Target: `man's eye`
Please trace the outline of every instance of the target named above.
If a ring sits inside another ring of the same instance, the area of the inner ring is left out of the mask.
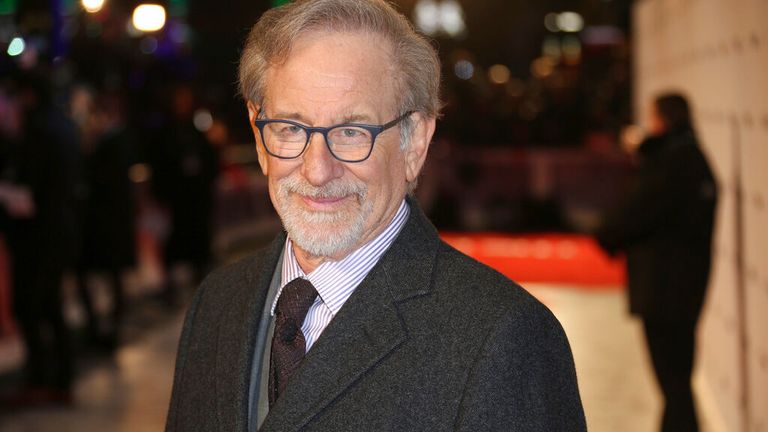
[[[285,125],[285,126],[281,128],[280,133],[285,134],[298,134],[302,132],[302,128],[299,127],[294,125]]]
[[[345,128],[341,130],[341,133],[344,138],[355,138],[359,137],[363,134],[361,130],[349,128]]]

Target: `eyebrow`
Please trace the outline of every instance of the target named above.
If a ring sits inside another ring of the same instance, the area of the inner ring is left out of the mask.
[[[340,121],[336,122],[329,126],[352,123],[374,123],[370,116],[363,114],[348,114],[341,117]],[[274,119],[284,119],[296,121],[308,125],[311,123],[303,115],[297,112],[277,112],[273,118]]]

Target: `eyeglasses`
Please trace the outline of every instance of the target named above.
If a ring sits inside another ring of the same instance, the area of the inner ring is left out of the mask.
[[[326,144],[333,157],[344,162],[362,162],[370,156],[377,136],[388,129],[392,128],[410,115],[412,110],[389,122],[381,125],[374,125],[351,123],[341,124],[328,127],[309,127],[295,121],[279,119],[258,119],[254,122],[260,133],[266,151],[272,156],[282,159],[293,159],[299,157],[306,149],[313,133],[319,133],[323,135]]]

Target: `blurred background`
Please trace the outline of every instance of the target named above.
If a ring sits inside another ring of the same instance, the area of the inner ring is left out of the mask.
[[[513,0],[401,0],[395,2],[420,31],[434,39],[442,60],[444,110],[416,196],[446,241],[522,283],[553,310],[563,324],[573,347],[589,428],[594,431],[655,431],[661,407],[640,328],[626,313],[623,258],[606,256],[591,237],[606,209],[619,198],[633,168],[625,147],[642,140],[652,99],[661,91],[676,90],[688,96],[702,146],[721,185],[711,283],[699,332],[695,389],[703,429],[714,431],[768,431],[768,341],[763,335],[768,307],[768,173],[768,4],[760,0],[551,0],[532,2]],[[30,274],[42,271],[41,262],[57,262],[64,279],[59,304],[71,354],[72,393],[45,407],[0,407],[0,431],[57,430],[162,430],[167,408],[181,318],[196,285],[208,270],[240,257],[270,241],[280,228],[259,169],[244,102],[237,96],[236,68],[243,39],[263,11],[287,1],[168,0],[146,4],[137,0],[0,0],[0,192],[10,204],[0,211],[0,396],[19,388],[27,354],[11,306],[12,261],[23,256]],[[52,211],[46,230],[49,248],[14,248],[14,244],[32,244],[39,233],[17,223],[46,209],[30,204],[30,191],[20,186],[25,175],[56,186],[49,194],[70,199],[71,209]]]

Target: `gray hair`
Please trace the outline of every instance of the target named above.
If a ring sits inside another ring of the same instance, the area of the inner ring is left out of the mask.
[[[241,54],[239,66],[239,88],[243,98],[256,104],[262,104],[266,86],[265,79],[269,67],[282,64],[287,60],[293,45],[298,38],[313,31],[366,32],[382,36],[391,43],[394,63],[399,73],[395,78],[399,113],[410,111],[420,112],[429,117],[438,117],[441,106],[439,91],[440,83],[440,63],[435,49],[427,39],[416,32],[406,17],[394,9],[392,5],[383,0],[298,0],[283,6],[266,11],[251,30]],[[401,148],[407,148],[413,125],[409,117],[401,123]]]

